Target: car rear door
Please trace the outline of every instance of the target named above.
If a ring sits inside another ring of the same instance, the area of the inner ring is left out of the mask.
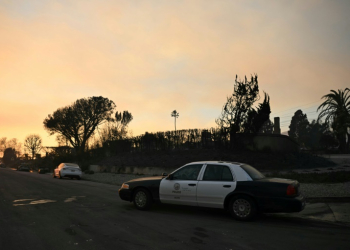
[[[167,203],[185,205],[197,206],[196,196],[198,180],[197,180],[200,172],[204,164],[191,164],[183,167],[179,169],[170,175],[166,178],[162,179],[160,186],[159,192],[160,196],[160,201],[163,203]]]
[[[218,164],[207,164],[203,173],[203,177],[198,181],[197,192],[197,200],[198,206],[218,208],[224,208],[224,201],[226,197],[229,193],[234,191],[236,187],[236,181],[234,173],[230,167],[226,165]]]

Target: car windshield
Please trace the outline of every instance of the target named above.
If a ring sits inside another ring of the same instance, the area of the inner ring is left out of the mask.
[[[244,164],[246,165],[241,165],[241,168],[246,171],[248,175],[254,180],[262,179],[266,177],[256,169],[253,167],[249,165]]]

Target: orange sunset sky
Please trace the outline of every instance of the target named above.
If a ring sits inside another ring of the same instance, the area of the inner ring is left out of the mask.
[[[128,110],[135,117],[129,127],[135,135],[151,132],[174,130],[174,119],[169,115],[175,108],[180,115],[177,121],[177,129],[199,128],[203,129],[213,127],[227,96],[232,93],[235,75],[241,78],[257,72],[262,102],[264,90],[271,96],[272,121],[274,116],[281,116],[282,132],[287,131],[292,114],[299,108],[306,112],[310,121],[318,116],[315,110],[322,101],[321,97],[333,89],[344,89],[350,85],[350,1],[327,0],[275,1],[204,0],[200,1],[182,0],[132,1],[105,0],[43,1],[39,0],[21,1],[0,0],[0,137],[15,138],[22,143],[28,134],[38,134],[42,137],[44,146],[57,146],[55,136],[51,136],[43,129],[43,120],[57,109],[70,104],[81,97],[102,96],[114,101],[118,111]]]

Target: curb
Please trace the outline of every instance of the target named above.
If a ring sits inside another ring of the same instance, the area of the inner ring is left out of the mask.
[[[313,217],[302,215],[303,216],[297,215],[281,214],[277,213],[275,214],[268,214],[267,216],[271,217],[282,218],[287,218],[294,221],[296,220],[303,221],[308,221],[316,223],[324,223],[336,226],[349,227],[350,229],[350,223],[341,221],[336,221],[321,219]]]
[[[306,202],[311,203],[350,203],[350,197],[305,197]]]

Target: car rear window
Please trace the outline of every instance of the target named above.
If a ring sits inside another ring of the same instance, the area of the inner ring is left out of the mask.
[[[253,167],[249,165],[245,164],[244,165],[240,165],[241,168],[254,180],[262,179],[266,177],[256,169]]]
[[[67,167],[70,167],[79,168],[79,166],[74,164],[75,165],[71,164],[66,164]]]

